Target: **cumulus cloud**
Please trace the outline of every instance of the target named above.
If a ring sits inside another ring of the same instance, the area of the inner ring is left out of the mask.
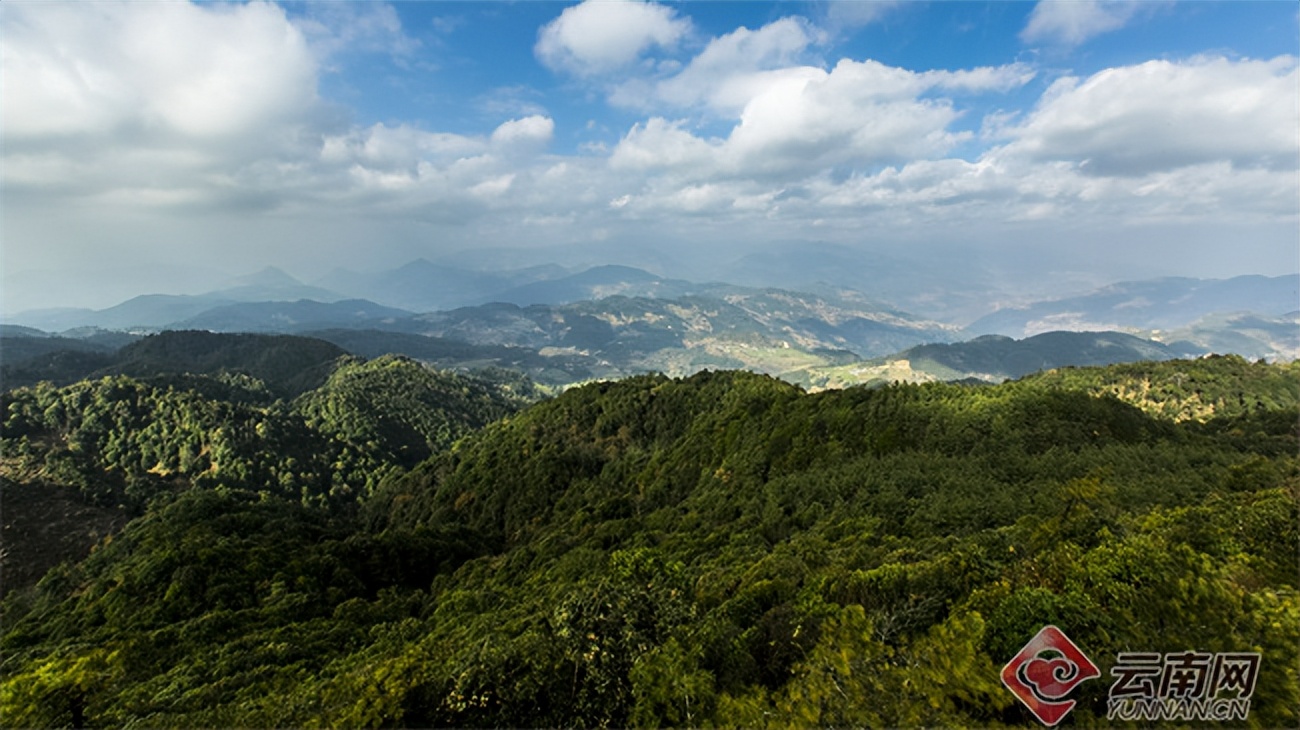
[[[950,99],[925,97],[929,91],[959,89],[964,92],[1000,91],[1022,85],[1034,74],[1019,65],[951,72],[915,72],[871,61],[843,60],[830,71],[804,66],[776,69],[746,76],[746,84],[737,84],[729,103],[738,105],[734,126],[726,138],[697,139],[682,123],[655,118],[633,128],[613,151],[610,164],[624,168],[660,168],[682,173],[693,167],[695,176],[719,175],[737,177],[805,176],[833,168],[867,167],[944,154],[969,135],[948,129],[960,114]]]
[[[263,4],[204,6],[185,4],[98,3],[93,6],[18,4],[5,8],[5,32],[0,44],[6,79],[3,119],[7,141],[20,145],[30,141],[79,135],[131,134],[138,137],[231,138],[294,117],[314,105],[316,62],[302,34],[289,22],[279,7]]]
[[[666,6],[639,0],[588,0],[582,4],[566,8],[560,16],[540,29],[535,51],[538,58],[550,68],[587,76],[613,71],[631,64],[652,46],[672,48],[692,29],[689,20],[678,18],[674,10]]]
[[[382,123],[325,138],[320,148],[318,165],[308,173],[323,185],[320,195],[331,200],[336,207],[352,206],[361,209],[414,212],[444,220],[464,220],[488,205],[509,205],[516,194],[527,190],[534,179],[545,175],[533,165],[552,137],[554,122],[548,117],[536,115],[503,122],[489,135],[463,135],[423,130],[406,125],[389,126]]]
[[[616,169],[626,170],[649,169],[671,169],[688,170],[703,165],[713,165],[718,144],[701,139],[683,129],[684,121],[670,121],[660,117],[654,117],[643,123],[636,124],[614,149],[609,158],[610,165]]]
[[[1137,175],[1222,160],[1239,168],[1262,167],[1294,170],[1300,149],[1300,114],[1294,100],[1299,79],[1295,57],[1284,57],[1266,61],[1203,57],[1181,62],[1157,61],[1108,69],[1086,79],[1064,78],[1054,82],[1024,123],[1003,132],[1015,138],[1006,151],[1040,160],[1073,160],[1095,175]]]
[[[320,158],[327,163],[359,164],[376,169],[394,169],[414,166],[423,161],[450,161],[483,153],[488,147],[484,140],[455,134],[430,132],[406,125],[392,127],[379,123],[365,129],[352,130],[344,134],[325,136],[320,151]]]
[[[611,101],[638,114],[600,147],[563,130],[524,88],[506,87],[480,105],[484,127],[452,134],[415,121],[352,125],[316,95],[323,66],[403,33],[382,6],[364,10],[371,26],[351,34],[315,15],[290,17],[274,5],[22,4],[5,7],[0,45],[5,72],[3,173],[10,205],[6,225],[42,242],[44,219],[74,196],[84,212],[66,250],[83,251],[80,241],[104,231],[161,231],[157,211],[172,211],[168,238],[220,246],[223,227],[282,226],[250,241],[338,240],[336,253],[346,250],[345,228],[367,242],[405,236],[414,252],[431,240],[558,240],[641,231],[653,220],[657,238],[715,235],[720,239],[834,237],[856,241],[864,231],[914,231],[947,225],[935,236],[963,236],[969,228],[1093,222],[1113,228],[1127,223],[1244,220],[1280,226],[1297,218],[1300,146],[1296,59],[1248,60],[1213,57],[1148,62],[1055,81],[1031,109],[975,116],[991,95],[1027,89],[1035,70],[1022,64],[960,69],[913,70],[858,57],[823,66],[824,34],[805,19],[783,18],[756,29],[739,28],[704,43],[678,66],[636,64],[655,48],[682,45],[691,25],[667,8],[643,3],[587,4],[568,9],[538,36],[538,58],[612,91]],[[618,24],[585,26],[594,13],[621,13]],[[580,154],[553,150],[557,138],[579,144]],[[136,228],[91,224],[137,220]],[[196,209],[223,226],[204,226]],[[966,130],[985,128],[979,141]]]
[[[969,224],[1018,225],[1107,221],[1109,225],[1184,225],[1190,222],[1295,220],[1300,122],[1294,100],[1297,72],[1295,58],[1259,61],[1204,57],[1175,62],[1157,61],[1108,69],[1086,79],[1058,79],[1023,118],[990,113],[993,145],[973,159],[949,158],[954,146],[971,138],[956,129],[959,95],[1006,91],[1024,85],[1034,74],[1024,66],[918,72],[869,61],[843,60],[829,71],[803,66],[765,71],[724,136],[700,136],[688,118],[653,117],[632,127],[611,153],[609,166],[630,182],[607,200],[615,213],[631,217],[708,214],[724,219],[761,221],[770,230],[781,221],[852,228],[869,216],[875,225],[902,227]]]
[[[612,102],[652,109],[670,108],[733,124],[726,137],[696,137],[687,122],[655,116],[633,128],[615,148],[610,159],[614,167],[669,170],[684,179],[803,176],[833,168],[846,170],[944,154],[969,135],[948,129],[962,113],[952,102],[951,95],[1003,92],[1025,85],[1035,73],[1023,64],[950,71],[942,70],[917,72],[872,61],[843,59],[830,70],[800,63],[809,48],[824,40],[820,32],[803,18],[786,17],[754,30],[743,27],[714,39],[678,72],[653,82],[630,83],[614,93]]]
[[[1069,46],[1078,45],[1098,35],[1118,29],[1127,24],[1142,8],[1144,4],[1133,0],[1040,0],[1032,12],[1026,26],[1020,36],[1025,43],[1054,42]]]
[[[545,151],[554,134],[554,122],[543,114],[523,114],[481,134],[452,134],[401,123],[351,127],[316,92],[322,62],[349,49],[372,53],[385,38],[405,37],[388,5],[292,18],[272,4],[202,5],[171,3],[157,5],[123,2],[80,7],[59,4],[7,6],[0,43],[6,75],[4,180],[8,193],[38,195],[45,201],[76,200],[83,210],[192,214],[246,215],[250,212],[304,214],[402,210],[428,216],[464,219],[480,206],[504,204],[527,185],[529,164]],[[366,21],[348,30],[347,17]]]
[[[766,85],[771,77],[803,73],[793,66],[798,57],[815,40],[816,32],[804,19],[791,17],[780,19],[756,30],[742,28],[714,39],[681,71],[657,83],[648,99],[636,90],[631,93],[615,91],[613,102],[627,105],[664,104],[681,107],[706,106],[724,112],[737,112]]]
[[[554,121],[548,117],[540,115],[531,115],[525,118],[507,121],[494,130],[491,136],[492,142],[500,146],[518,149],[540,149],[550,142],[554,129]]]

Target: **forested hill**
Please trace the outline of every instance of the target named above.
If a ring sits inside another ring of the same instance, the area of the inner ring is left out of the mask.
[[[277,492],[225,487],[222,477],[160,500],[80,564],[62,566],[3,604],[0,716],[11,725],[283,726],[993,726],[1034,722],[999,682],[998,671],[1045,623],[1061,626],[1109,678],[1118,651],[1258,651],[1263,656],[1249,720],[1260,727],[1293,727],[1300,723],[1300,574],[1300,467],[1296,395],[1286,367],[1223,358],[1070,372],[1067,380],[1033,379],[994,386],[908,385],[809,394],[779,380],[743,372],[704,373],[684,379],[647,376],[577,388],[488,425],[409,470],[393,467],[371,493],[354,489],[355,512]],[[1166,366],[1184,375],[1169,392],[1196,381],[1247,400],[1189,419],[1150,405],[1160,388],[1142,390],[1144,410],[1093,390],[1116,383],[1119,397],[1132,397],[1139,382],[1165,383]],[[1108,680],[1080,684],[1071,723],[1102,723]],[[396,454],[382,421],[345,428]]]
[[[0,395],[0,413],[4,414],[0,469],[4,506],[4,592],[29,584],[60,559],[81,559],[94,542],[129,519],[190,490],[246,494],[261,500],[288,500],[343,514],[355,512],[357,494],[372,490],[387,474],[403,471],[463,436],[541,397],[527,381],[496,372],[491,379],[432,370],[407,358],[388,356],[369,361],[340,359],[326,383],[290,402],[274,399],[263,382],[243,373],[206,375],[163,373],[147,382],[118,375],[56,388],[49,383]],[[274,352],[252,360],[277,363]]]
[[[335,361],[347,354],[343,349],[322,340],[284,335],[232,334],[182,330],[163,332],[128,345],[119,351],[114,368],[115,372],[136,377],[175,372],[205,374],[235,371],[247,374],[264,382],[273,390],[292,396],[319,386],[332,371]]]
[[[1120,364],[1105,368],[1063,368],[1028,376],[1027,382],[1060,389],[1078,389],[1099,395],[1111,395],[1133,404],[1150,413],[1177,420],[1205,420],[1276,412],[1300,402],[1300,360],[1269,366],[1250,362],[1238,356],[1211,356],[1206,359],[1191,363],[1182,360]]]
[[[164,332],[134,341],[113,352],[100,350],[92,352],[51,351],[13,365],[5,364],[2,370],[4,389],[35,385],[45,380],[63,386],[83,379],[125,374],[137,378],[189,375],[246,375],[261,381],[272,394],[283,397],[293,397],[322,384],[332,371],[336,361],[349,354],[340,347],[320,339],[296,336],[178,330]]]

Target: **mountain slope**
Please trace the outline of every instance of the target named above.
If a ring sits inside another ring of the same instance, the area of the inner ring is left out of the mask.
[[[77,327],[95,327],[120,330],[161,328],[171,323],[195,316],[211,308],[233,303],[236,301],[219,294],[205,295],[173,295],[153,294],[134,297],[124,302],[102,310],[42,310],[19,313],[9,317],[9,321],[49,331],[61,331]]]
[[[897,250],[885,251],[821,242],[800,242],[774,245],[750,252],[717,272],[715,276],[744,285],[759,287],[777,286],[808,291],[819,284],[855,290],[928,318],[952,322],[968,321],[987,311],[988,303],[1001,295],[1002,284],[994,274],[965,255],[945,255],[943,251],[909,253]]]
[[[584,300],[597,300],[616,295],[631,296],[646,296],[667,298],[679,295],[693,287],[687,282],[666,280],[643,270],[626,266],[607,265],[590,268],[580,273],[558,278],[535,282],[489,295],[490,302],[502,302],[525,306],[537,304],[552,305],[566,304]]]
[[[1151,336],[1164,342],[1188,344],[1206,351],[1224,354],[1232,353],[1251,358],[1263,358],[1272,361],[1300,360],[1300,311],[1274,317],[1245,313],[1234,313],[1207,315],[1186,326],[1156,333]]]
[[[218,293],[224,298],[240,302],[316,300],[322,302],[332,302],[344,298],[339,294],[328,289],[317,286],[307,285],[278,268],[269,266],[260,271],[233,279],[226,284]]]
[[[400,354],[428,363],[438,368],[470,371],[488,368],[502,368],[526,374],[531,380],[545,385],[560,386],[593,380],[617,377],[621,371],[594,357],[573,352],[548,351],[545,355],[534,349],[500,345],[478,345],[442,337],[372,330],[345,329],[307,331],[302,334],[330,342],[354,354],[367,358],[375,358],[387,354]]]
[[[966,329],[973,334],[1001,334],[1016,337],[1028,336],[1051,330],[1167,330],[1189,326],[1202,317],[1216,313],[1247,312],[1276,316],[1300,309],[1300,275],[1274,277],[1241,276],[1223,280],[1209,280],[1186,278],[1167,278],[1120,283],[1083,295],[997,311],[974,322]]]
[[[917,319],[850,297],[817,296],[777,290],[758,290],[722,285],[706,287],[703,294],[666,299],[616,296],[564,305],[519,307],[505,303],[420,315],[414,319],[416,332],[486,345],[508,345],[538,349],[555,348],[600,358],[628,373],[655,370],[678,375],[707,367],[743,367],[773,374],[851,358],[853,353],[867,356],[883,354],[922,342],[950,339],[955,329]]]
[[[124,375],[140,378],[161,378],[176,381],[192,375],[241,375],[255,379],[273,395],[291,397],[322,384],[339,359],[348,354],[345,350],[322,340],[287,335],[225,334],[200,331],[168,331],[139,339],[113,352],[103,351],[60,350],[42,355],[12,366],[6,364],[3,369],[4,387],[8,389],[33,385],[45,379],[60,386],[85,378]]]
[[[650,376],[580,387],[488,427],[415,468],[387,479],[357,517],[273,495],[261,500],[236,490],[192,490],[158,505],[84,560],[4,603],[1,676],[6,721],[19,726],[355,727],[589,726],[1007,726],[1034,722],[998,681],[998,670],[1047,622],[1059,624],[1094,661],[1108,662],[1120,652],[1258,647],[1264,667],[1288,667],[1300,642],[1295,551],[1298,540],[1296,396],[1240,416],[1182,423],[1065,385],[1026,381],[979,388],[937,384],[808,394],[772,378],[730,371],[678,379]],[[1300,696],[1292,671],[1260,671],[1250,718],[1261,726],[1295,727]],[[1288,374],[1276,365],[1211,359],[1158,364],[1231,391]],[[1082,684],[1073,721],[1085,727],[1104,723],[1107,682]],[[1105,381],[1114,368],[1079,371]]]
[[[449,372],[437,372],[405,357],[386,355],[368,362],[345,362],[335,369],[323,385],[300,396],[294,403],[294,411],[303,415],[308,425],[334,437],[357,445],[374,444],[379,461],[407,468],[447,448],[459,438],[505,416],[536,399],[535,392],[514,394],[492,382]],[[358,475],[360,483],[378,484],[378,478]]]
[[[1270,365],[1229,355],[1209,357],[1195,362],[1181,360],[1122,364],[1106,368],[1064,368],[1030,376],[1025,382],[1049,387],[1085,391],[1096,395],[1116,397],[1132,404],[1151,414],[1175,421],[1246,418],[1258,414],[1283,412],[1300,402],[1300,361]]]
[[[69,336],[56,336],[36,329],[4,324],[0,329],[0,390],[34,384],[42,380],[64,383],[71,382],[97,370],[110,366],[119,348],[138,340],[138,336],[122,333],[94,330],[68,331]]]
[[[842,387],[855,384],[882,384],[892,382],[970,381],[999,382],[1054,368],[1104,365],[1142,361],[1158,361],[1203,353],[1171,348],[1161,343],[1118,332],[1049,332],[1019,340],[997,335],[985,335],[966,342],[923,344],[885,357],[834,367],[813,369],[797,382],[815,387]]]
[[[199,329],[220,332],[299,332],[314,329],[379,326],[410,317],[412,312],[383,306],[364,300],[345,300],[326,303],[307,300],[293,301],[274,301],[231,304],[208,309],[195,316],[172,324],[172,329]]]
[[[207,343],[180,334],[163,342],[147,341],[133,359],[159,369],[164,362],[198,364],[217,374],[159,377],[149,383],[119,375],[57,387],[46,385],[1,393],[0,489],[4,489],[4,550],[0,552],[5,592],[28,586],[61,560],[82,560],[98,541],[119,531],[129,518],[187,492],[214,490],[265,501],[274,497],[349,514],[355,511],[357,496],[371,493],[383,479],[449,447],[457,439],[540,398],[526,381],[493,381],[462,374],[435,371],[405,358],[390,356],[367,362],[353,358],[341,361],[321,387],[308,391],[290,404],[230,396],[262,385],[230,377],[232,368],[272,375],[303,361],[285,353],[301,338],[219,337]],[[230,367],[239,358],[243,368]]]
[[[0,364],[10,366],[19,365],[38,357],[61,351],[90,352],[106,354],[113,352],[115,348],[86,339],[51,335],[38,330],[22,327],[6,326],[0,333]]]
[[[120,350],[112,369],[116,373],[138,377],[172,373],[212,374],[224,372],[243,373],[262,381],[274,391],[292,396],[323,384],[339,358],[348,354],[340,348],[324,341],[284,335],[222,334],[197,331],[169,331],[143,339]]]

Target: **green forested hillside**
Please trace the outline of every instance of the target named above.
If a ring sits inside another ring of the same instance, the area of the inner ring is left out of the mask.
[[[455,440],[541,398],[540,392],[526,380],[498,382],[447,372],[436,372],[408,358],[388,355],[369,362],[354,360],[340,363],[324,385],[297,398],[292,410],[306,419],[307,426],[330,437],[341,449],[334,463],[334,479],[351,484],[364,484],[368,494],[390,470],[410,468],[434,453],[448,449]]]
[[[494,375],[487,379],[431,370],[407,358],[387,357],[371,361],[341,359],[327,382],[290,403],[277,399],[264,382],[244,374],[195,375],[158,372],[146,382],[118,375],[57,388],[49,383],[0,394],[3,434],[0,444],[0,477],[5,505],[5,592],[33,576],[10,560],[35,553],[84,554],[41,546],[82,545],[89,529],[68,516],[89,510],[109,510],[97,523],[135,516],[190,489],[245,494],[261,499],[309,503],[339,514],[356,512],[356,495],[369,492],[388,473],[402,471],[468,433],[541,397],[528,382]],[[256,353],[255,362],[273,359],[274,354]],[[36,518],[45,524],[25,524]]]
[[[124,375],[139,379],[171,378],[193,375],[241,375],[258,379],[271,393],[283,397],[292,397],[319,386],[328,377],[337,359],[346,355],[346,351],[326,341],[307,337],[238,333],[234,334],[184,330],[164,332],[130,342],[111,355],[107,352],[83,353],[63,351],[50,352],[12,365],[6,364],[1,372],[6,390],[46,381],[63,386],[87,378]]]
[[[1212,356],[1195,362],[1179,360],[1158,363],[1148,362],[1121,364],[1106,368],[1063,368],[1030,376],[1027,381],[1055,388],[1083,390],[1090,393],[1111,395],[1131,403],[1149,413],[1180,421],[1268,414],[1300,402],[1300,360],[1270,365],[1260,362],[1250,362],[1238,356]]]
[[[998,681],[998,670],[1043,624],[1058,624],[1108,674],[1118,651],[1257,651],[1264,654],[1249,724],[1288,728],[1300,722],[1300,598],[1300,472],[1293,368],[1222,359],[1075,370],[997,386],[910,385],[809,394],[772,378],[744,373],[704,373],[685,379],[648,376],[581,387],[498,421],[406,471],[395,464],[374,490],[339,495],[357,508],[249,487],[227,488],[221,473],[149,508],[83,562],[61,566],[3,603],[0,719],[13,726],[99,725],[284,727],[437,726],[996,726],[1034,722]],[[397,465],[410,423],[442,423],[403,417],[403,396],[369,387],[388,367],[404,373],[393,381],[417,401],[426,390],[396,359],[340,369],[322,391],[300,398],[285,417],[327,418],[336,425],[328,438],[376,445],[375,453]],[[1191,420],[1132,383],[1164,381],[1167,367],[1185,378],[1168,396],[1188,400],[1183,384],[1205,383],[1197,397],[1225,405]],[[1107,679],[1081,684],[1070,723],[1104,723]],[[386,404],[364,418],[329,415],[374,397]],[[141,425],[114,421],[125,436]]]

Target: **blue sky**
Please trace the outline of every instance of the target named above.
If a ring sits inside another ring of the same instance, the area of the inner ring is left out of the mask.
[[[266,265],[278,265],[309,281],[335,267],[372,270],[479,248],[519,248],[575,266],[599,252],[611,261],[636,260],[635,251],[657,246],[688,275],[696,257],[716,263],[777,242],[821,241],[888,251],[963,253],[1024,272],[1026,261],[1044,261],[1039,283],[1061,274],[1097,281],[1165,274],[1207,276],[1296,271],[1300,230],[1300,100],[1297,88],[1298,18],[1293,2],[617,2],[58,3],[17,1],[0,4],[0,45],[4,66],[4,308],[109,304],[141,291],[196,291]]]

